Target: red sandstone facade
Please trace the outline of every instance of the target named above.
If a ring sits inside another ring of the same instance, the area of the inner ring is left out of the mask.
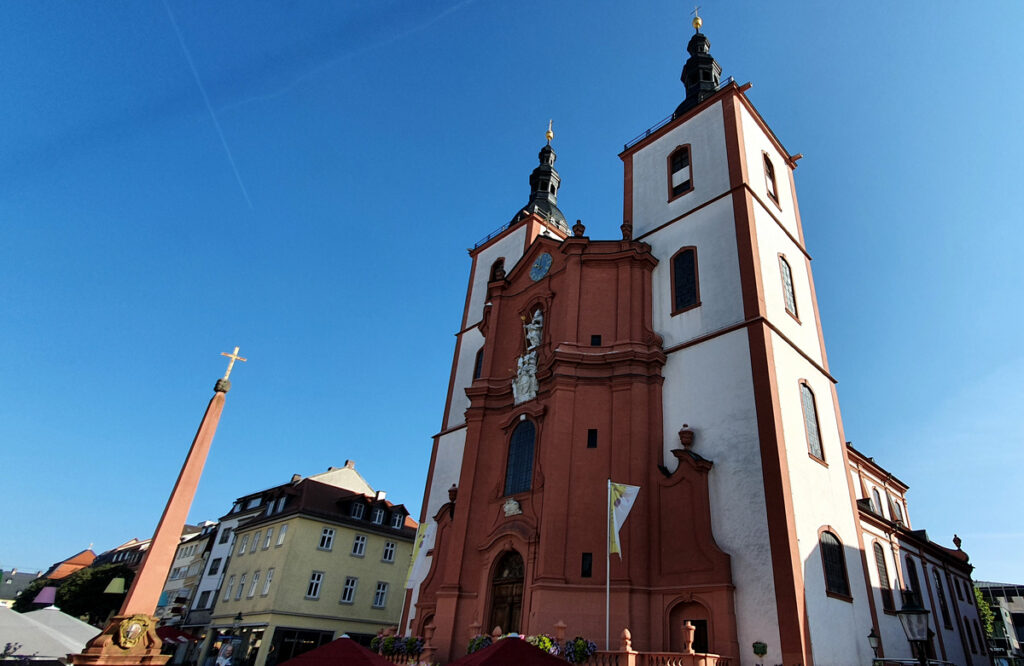
[[[662,465],[662,342],[651,326],[651,272],[657,263],[646,243],[629,240],[595,242],[581,235],[560,241],[536,234],[544,222],[532,216],[509,228],[504,237],[522,224],[531,226],[528,251],[507,276],[489,281],[481,330],[486,339],[477,378],[467,390],[466,438],[461,475],[450,501],[436,515],[437,529],[432,568],[420,589],[414,631],[420,635],[430,623],[437,627],[432,640],[441,659],[460,657],[470,636],[504,622],[503,630],[525,633],[551,632],[557,621],[570,621],[569,632],[596,638],[604,635],[606,520],[606,486],[608,478],[643,488],[622,533],[623,557],[612,556],[611,569],[611,622],[616,638],[622,626],[629,626],[636,649],[655,651],[681,650],[683,620],[703,621],[708,630],[707,651],[730,655],[738,653],[729,557],[717,547],[711,533],[707,475],[713,463],[678,445],[678,468],[670,474]],[[537,355],[537,398],[515,405],[512,388],[517,358],[527,348],[523,325],[540,308],[546,321]],[[515,427],[528,419],[536,430],[529,491],[504,494],[509,440]],[[529,270],[544,252],[553,257],[549,271],[537,281]],[[523,563],[518,589],[514,585],[518,572],[498,571],[518,555]],[[517,501],[522,513],[505,514],[508,499]],[[589,576],[584,577],[585,552],[593,559]]]

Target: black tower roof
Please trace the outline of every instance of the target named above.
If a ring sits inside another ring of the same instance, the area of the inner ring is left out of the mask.
[[[700,102],[709,97],[718,89],[720,83],[721,67],[710,54],[710,42],[706,36],[699,31],[703,21],[698,16],[693,22],[695,33],[687,45],[687,50],[690,55],[682,70],[681,79],[685,87],[686,97],[673,114],[674,118],[694,107]]]
[[[532,172],[529,179],[531,190],[530,198],[527,204],[513,219],[513,223],[524,214],[536,213],[568,234],[569,230],[565,217],[557,205],[557,192],[560,185],[560,176],[553,166],[557,156],[551,147],[550,142],[539,151],[539,164]]]

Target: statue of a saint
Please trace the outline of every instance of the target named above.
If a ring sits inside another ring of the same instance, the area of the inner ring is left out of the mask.
[[[543,320],[543,316],[542,312],[539,308],[534,314],[532,319],[528,323],[524,324],[527,346],[527,350],[532,350],[540,346],[542,338]]]
[[[537,355],[535,351],[531,351],[518,358],[517,365],[517,374],[512,386],[514,398],[514,404],[518,404],[532,399],[536,396],[538,385],[536,377],[537,361]]]

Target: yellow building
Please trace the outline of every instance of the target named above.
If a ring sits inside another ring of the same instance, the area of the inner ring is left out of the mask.
[[[238,526],[232,552],[211,620],[211,627],[221,639],[213,645],[220,657],[231,651],[231,666],[272,666],[345,634],[366,641],[382,628],[398,624],[402,609],[405,578],[409,568],[416,525],[404,507],[386,501],[382,492],[370,496],[307,479],[289,487],[286,508],[278,513],[264,513]]]

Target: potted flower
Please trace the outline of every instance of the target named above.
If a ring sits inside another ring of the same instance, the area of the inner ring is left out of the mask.
[[[597,647],[595,643],[579,636],[565,642],[563,653],[564,657],[568,662],[576,664],[583,664],[597,651]]]

